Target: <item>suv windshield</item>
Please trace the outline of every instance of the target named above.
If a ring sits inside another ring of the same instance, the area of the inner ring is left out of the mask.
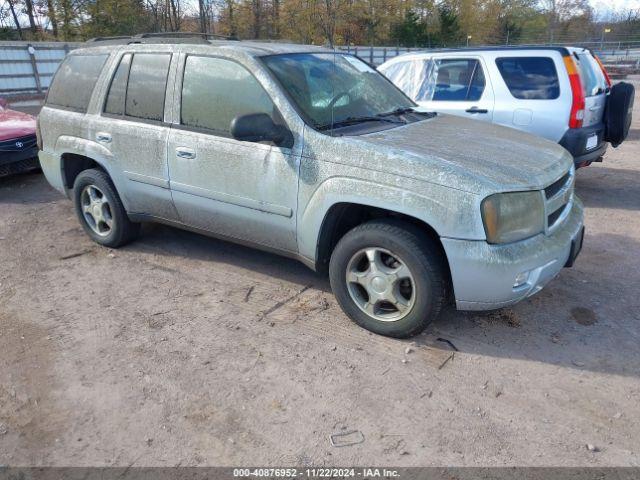
[[[416,105],[378,72],[359,59],[351,55],[332,53],[304,53],[302,54],[286,54],[263,57],[266,64],[293,100],[307,121],[318,130],[327,130],[363,121],[396,122],[390,118],[395,113],[404,113]]]

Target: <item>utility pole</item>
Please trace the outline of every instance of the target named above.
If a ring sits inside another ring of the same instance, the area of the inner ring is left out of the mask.
[[[605,33],[610,33],[612,29],[604,27],[603,28],[601,35],[600,50],[603,50],[604,46],[604,43]]]

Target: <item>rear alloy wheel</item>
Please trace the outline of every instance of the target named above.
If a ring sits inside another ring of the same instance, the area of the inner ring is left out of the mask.
[[[130,221],[119,196],[109,177],[104,171],[96,169],[89,169],[81,172],[75,180],[73,190],[73,196],[77,215],[84,230],[95,242],[108,247],[117,248],[131,241],[137,235],[140,225]]]
[[[343,236],[334,249],[330,261],[329,270],[332,289],[342,309],[354,322],[375,333],[400,338],[408,337],[419,333],[438,316],[445,299],[445,270],[443,255],[438,245],[416,226],[396,219],[373,220],[356,227]]]
[[[113,223],[113,217],[110,204],[108,199],[102,191],[95,185],[88,185],[82,190],[80,200],[84,218],[89,227],[98,235],[102,237],[109,235],[112,229]]]

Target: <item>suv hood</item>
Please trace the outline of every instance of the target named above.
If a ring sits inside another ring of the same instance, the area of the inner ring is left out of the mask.
[[[473,193],[484,194],[502,191],[511,191],[541,189],[561,177],[573,163],[571,155],[557,144],[521,131],[496,125],[449,115],[438,114],[436,117],[404,126],[351,138],[356,138],[372,147],[377,154],[386,154],[387,159],[381,170],[455,188]]]
[[[33,116],[20,112],[0,107],[0,141],[10,140],[31,135],[35,135],[36,127],[36,121]]]

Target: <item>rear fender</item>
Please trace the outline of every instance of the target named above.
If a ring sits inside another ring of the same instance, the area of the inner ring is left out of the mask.
[[[111,152],[104,146],[96,142],[77,137],[63,135],[58,138],[55,145],[55,155],[61,159],[64,154],[75,154],[87,157],[95,161],[100,167],[106,171],[112,180],[115,186],[123,184],[124,178],[119,170],[115,166],[114,158]],[[128,206],[126,195],[122,195],[122,192],[118,192],[126,210]]]

